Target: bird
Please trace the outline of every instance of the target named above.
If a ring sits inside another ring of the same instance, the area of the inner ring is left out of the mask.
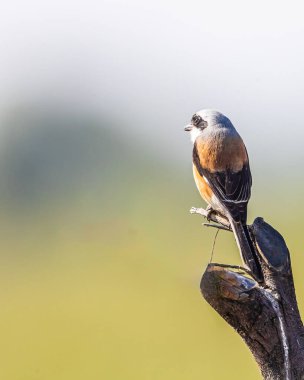
[[[194,180],[201,196],[208,205],[207,210],[209,215],[214,211],[222,215],[227,218],[233,231],[240,254],[244,264],[252,273],[257,279],[260,275],[259,263],[249,233],[247,225],[247,207],[251,194],[252,180],[247,149],[241,137],[229,119],[225,115],[215,110],[209,109],[205,109],[195,113],[192,117],[191,122],[183,129],[190,133],[191,138],[193,145],[193,156],[192,154]]]

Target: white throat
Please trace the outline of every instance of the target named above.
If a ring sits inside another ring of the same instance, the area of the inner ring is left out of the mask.
[[[202,130],[195,127],[193,127],[190,133],[192,143],[194,143],[197,137],[201,135],[202,134]]]

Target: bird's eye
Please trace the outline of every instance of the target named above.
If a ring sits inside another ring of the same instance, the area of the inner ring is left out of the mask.
[[[201,125],[200,124],[203,120],[199,115],[195,114],[194,116],[193,114],[192,120],[192,124],[197,127],[197,126]]]

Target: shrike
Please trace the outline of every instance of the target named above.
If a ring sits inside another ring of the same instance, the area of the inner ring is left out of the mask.
[[[247,151],[242,139],[229,119],[221,113],[214,110],[201,110],[193,115],[190,124],[186,126],[185,130],[190,132],[193,144],[193,172],[196,185],[203,199],[207,202],[209,212],[213,210],[225,216],[229,221],[235,236],[240,253],[244,263],[253,273],[257,273],[259,267],[246,224],[247,218],[247,205],[250,198],[252,181]]]

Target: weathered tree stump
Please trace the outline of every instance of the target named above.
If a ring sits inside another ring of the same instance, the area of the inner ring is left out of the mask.
[[[201,291],[203,296],[207,301],[239,334],[248,346],[260,368],[263,378],[269,380],[304,380],[304,330],[297,305],[289,251],[282,236],[261,218],[257,218],[249,228],[251,236],[259,262],[263,278],[259,282],[254,279],[247,270],[242,271],[241,267],[212,263],[208,265],[201,281]],[[211,220],[224,226],[224,229],[229,229],[229,223],[221,216],[212,213]],[[206,216],[206,210],[192,208],[191,212]]]

